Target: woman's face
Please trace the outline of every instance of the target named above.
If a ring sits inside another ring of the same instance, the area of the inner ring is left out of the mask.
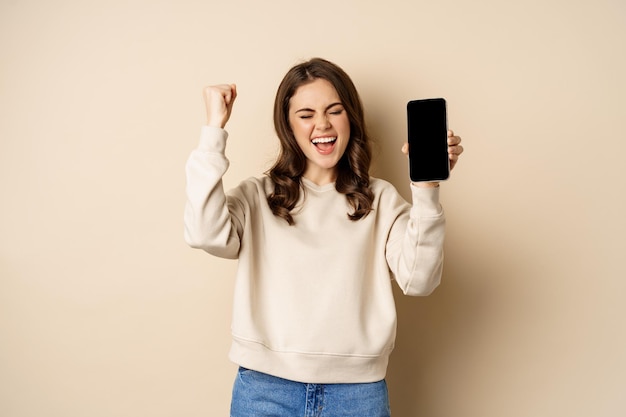
[[[337,165],[344,153],[348,144],[350,136],[350,124],[347,114],[335,89],[329,82],[323,79],[317,79],[299,87],[291,98],[289,108],[289,122],[294,135],[299,146],[307,158],[307,165],[303,176],[319,185],[330,183],[336,180]]]

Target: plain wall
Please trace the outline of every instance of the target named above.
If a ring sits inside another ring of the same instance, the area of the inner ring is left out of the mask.
[[[408,198],[407,162],[399,150],[406,137],[405,105],[409,99],[444,96],[448,101],[450,125],[463,139],[466,150],[450,181],[442,185],[442,200],[448,216],[444,283],[428,298],[408,298],[397,292],[399,332],[388,375],[394,417],[625,416],[626,352],[625,184],[626,4],[623,0],[433,1],[219,1],[162,0],[56,1],[0,0],[0,414],[4,417],[227,416],[235,367],[227,360],[234,262],[218,259],[187,247],[183,241],[184,163],[196,144],[203,121],[202,87],[210,83],[237,82],[239,95],[228,129],[230,168],[224,179],[227,188],[268,169],[278,149],[271,118],[273,97],[279,81],[291,65],[317,55],[338,63],[351,75],[364,100],[369,127],[378,144],[373,174],[391,181]]]

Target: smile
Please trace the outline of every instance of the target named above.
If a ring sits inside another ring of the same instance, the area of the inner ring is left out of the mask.
[[[320,137],[312,140],[311,142],[316,145],[318,144],[327,143],[332,143],[336,141],[337,137]]]
[[[333,137],[320,137],[314,138],[311,142],[315,147],[318,153],[322,155],[328,155],[332,153],[334,149],[334,146],[337,140],[337,136]]]

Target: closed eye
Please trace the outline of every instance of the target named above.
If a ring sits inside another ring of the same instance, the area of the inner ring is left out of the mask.
[[[332,104],[328,106],[326,110],[332,115],[339,115],[343,113],[345,109],[344,109],[343,105],[339,102]]]
[[[344,109],[341,102],[336,102],[331,104],[326,107],[325,111],[332,115],[339,115],[343,113]],[[297,109],[295,113],[299,115],[298,117],[302,119],[308,119],[313,117],[315,110],[311,108],[306,107],[298,110]]]

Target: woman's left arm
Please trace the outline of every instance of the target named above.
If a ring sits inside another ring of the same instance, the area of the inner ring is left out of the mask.
[[[411,188],[413,205],[409,206],[405,201],[405,207],[394,222],[390,231],[386,247],[386,254],[387,262],[399,286],[405,295],[422,296],[429,295],[440,283],[443,266],[443,249],[445,233],[445,218],[443,210],[439,202],[439,187],[418,187],[412,183]]]
[[[445,233],[445,218],[443,210],[439,202],[439,182],[411,183],[412,204],[408,216],[404,215],[399,217],[392,228],[387,245],[387,259],[398,283],[404,293],[408,295],[429,295],[440,283],[443,267],[443,249]],[[448,133],[448,153],[450,161],[450,168],[453,169],[464,149],[461,145],[461,138],[456,136],[451,129]],[[408,143],[402,149],[403,153],[408,154]]]

